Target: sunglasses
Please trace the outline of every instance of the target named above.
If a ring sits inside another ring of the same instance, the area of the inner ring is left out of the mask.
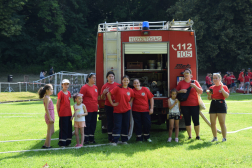
[[[96,75],[96,73],[90,73],[88,76],[89,79],[92,75]]]

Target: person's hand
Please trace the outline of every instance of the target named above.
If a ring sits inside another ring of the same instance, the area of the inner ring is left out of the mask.
[[[178,103],[178,99],[175,99],[175,104]]]
[[[194,88],[196,87],[195,83],[190,83],[190,86]]]
[[[73,115],[70,120],[71,122],[73,119]]]
[[[50,123],[54,123],[54,121],[50,116],[49,121]]]
[[[79,114],[76,116],[79,118],[82,116]]]
[[[115,102],[117,103],[112,103],[112,106],[118,106],[119,104],[119,102]]]
[[[149,115],[153,114],[153,109],[150,109],[149,111]]]
[[[181,88],[180,93],[186,93],[187,91],[187,89],[182,89]]]
[[[109,92],[109,88],[107,86],[103,91],[103,93],[104,95]]]
[[[221,84],[221,91],[223,88],[223,83],[221,82],[220,86]]]

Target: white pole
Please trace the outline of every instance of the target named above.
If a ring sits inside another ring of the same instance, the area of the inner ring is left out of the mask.
[[[21,93],[21,83],[19,83],[19,90]]]
[[[26,83],[26,93],[27,91],[27,81]]]
[[[54,86],[54,95],[58,94],[57,93],[57,73],[55,73],[55,77]]]

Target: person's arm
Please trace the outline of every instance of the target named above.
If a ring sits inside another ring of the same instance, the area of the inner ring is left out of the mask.
[[[119,102],[113,103],[111,96],[111,93],[109,91],[107,94],[107,97],[109,101],[112,106],[116,106],[120,103],[117,103]]]
[[[58,98],[57,101],[56,105],[57,109],[58,116],[59,116],[60,106],[61,99]]]
[[[168,104],[170,111],[176,104],[177,102],[178,104],[178,100],[177,98],[173,104],[172,105],[169,98],[168,100]]]
[[[109,91],[107,86],[102,92],[101,97],[101,99],[105,99],[105,96]]]
[[[45,107],[45,111],[48,118],[50,122],[50,123],[54,123],[54,122],[50,115],[48,107],[49,105],[49,98],[47,97],[44,98]]]
[[[84,112],[83,116],[87,116],[88,114],[87,110],[85,105],[83,105],[83,108]]]
[[[75,111],[76,113],[75,109],[75,105],[73,105],[74,113],[71,118],[71,122],[75,116]]]
[[[154,99],[153,96],[150,100],[150,106],[149,115],[153,114],[154,103]]]
[[[224,97],[227,98],[229,97],[229,93],[223,89],[223,83],[221,83],[221,91]]]
[[[191,83],[190,86],[196,89],[196,90],[198,94],[202,94],[203,93],[203,89],[202,89],[197,81],[194,81],[198,83]],[[198,85],[200,86],[197,86]]]

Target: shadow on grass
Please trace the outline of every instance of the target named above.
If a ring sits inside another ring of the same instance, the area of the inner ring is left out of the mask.
[[[27,157],[36,156],[45,156],[50,153],[50,155],[61,155],[70,154],[76,157],[81,156],[88,154],[95,153],[100,154],[100,153],[108,155],[115,153],[122,154],[122,153],[128,156],[131,156],[138,152],[144,152],[150,150],[157,150],[160,148],[166,147],[168,150],[174,147],[184,145],[183,139],[185,138],[183,134],[186,131],[180,131],[179,137],[180,141],[178,144],[174,140],[174,132],[173,135],[173,140],[171,143],[167,143],[168,136],[168,132],[165,124],[161,125],[152,125],[152,129],[150,133],[151,135],[152,143],[144,141],[143,143],[136,142],[136,137],[134,133],[131,138],[128,142],[128,145],[123,145],[119,144],[116,146],[112,146],[108,144],[107,134],[106,133],[102,133],[101,128],[101,121],[97,121],[97,128],[95,134],[95,141],[99,144],[107,144],[107,145],[99,147],[87,147],[72,149],[67,149],[67,148],[60,150],[52,150],[38,151],[24,152],[16,153],[15,156],[7,156],[0,159],[0,160],[7,159],[11,159]],[[35,145],[28,149],[22,149],[25,150],[41,149],[42,145],[44,145],[44,141],[40,141]],[[55,141],[51,141],[51,146],[58,149],[58,140],[53,140]],[[76,137],[73,135],[71,147],[74,147],[76,144]],[[54,134],[52,138],[58,137],[59,131],[58,129]],[[13,144],[16,142],[8,142]],[[10,145],[12,144],[7,144]],[[87,146],[89,145],[84,145]]]

